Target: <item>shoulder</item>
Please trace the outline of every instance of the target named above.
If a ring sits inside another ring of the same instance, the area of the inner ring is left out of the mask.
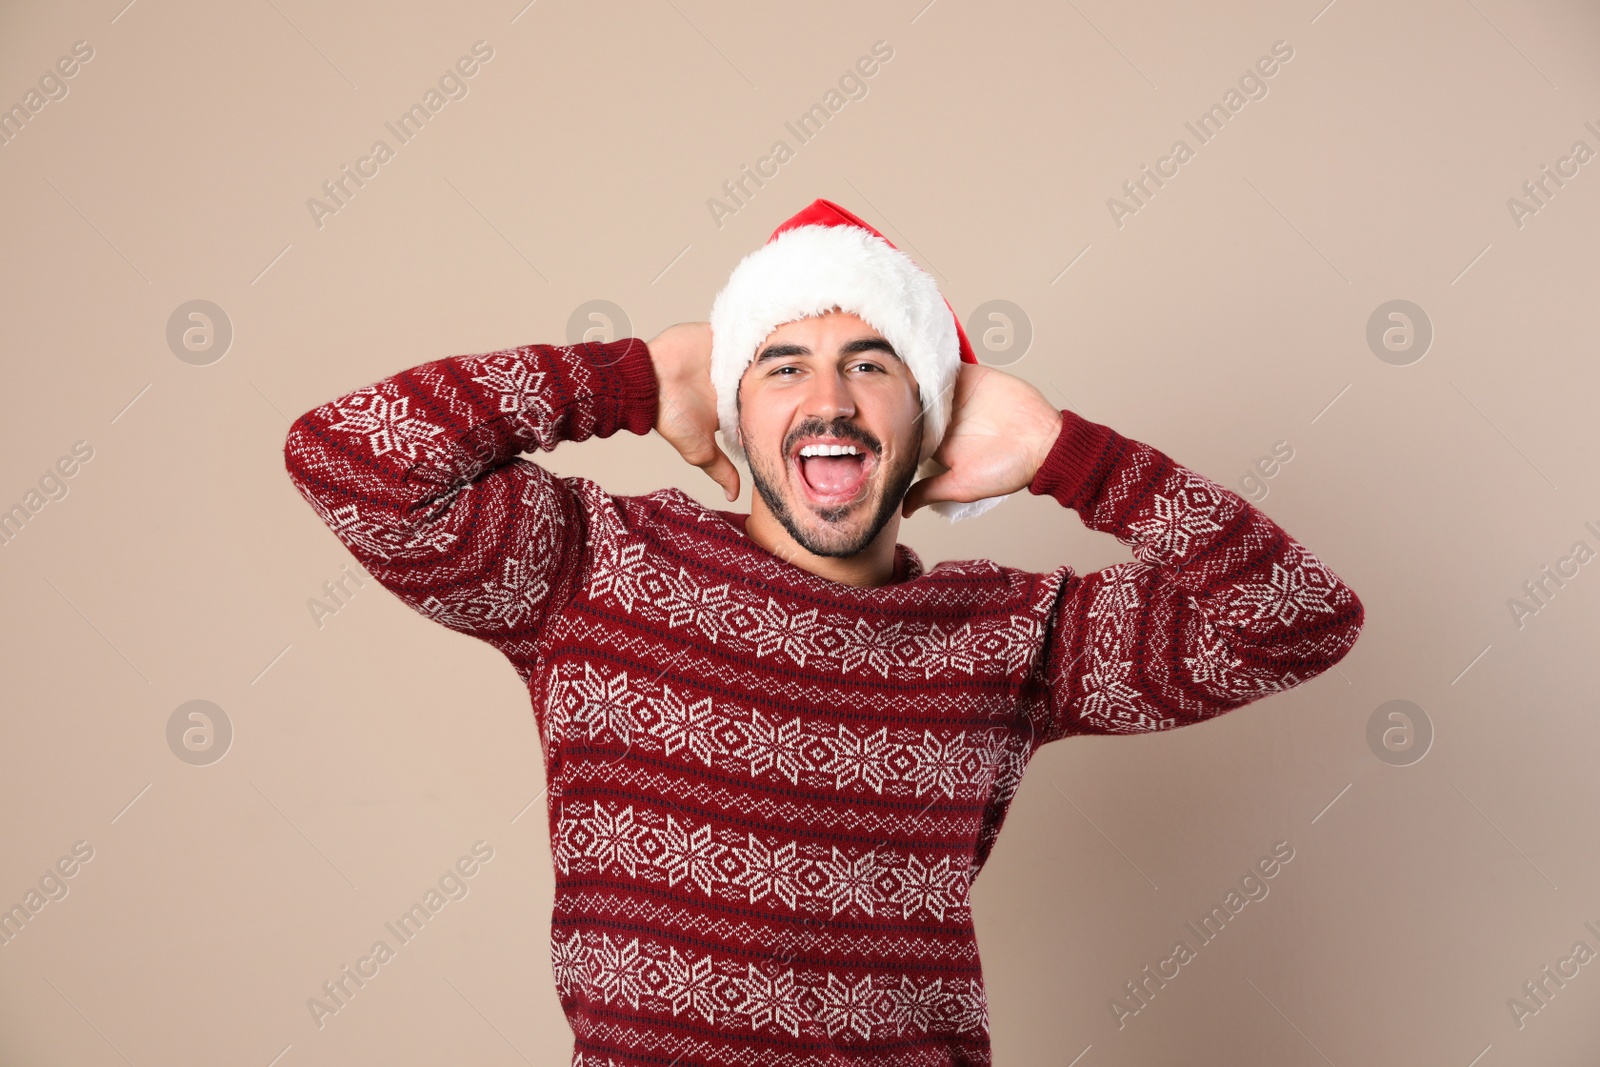
[[[1062,565],[1045,572],[1035,572],[980,558],[941,561],[928,572],[925,578],[958,586],[991,590],[996,598],[1003,602],[1006,611],[1036,614],[1048,611],[1063,589],[1068,588],[1077,575],[1070,565]]]
[[[679,521],[701,521],[715,514],[678,487],[668,487],[641,494],[627,495],[610,492],[592,478],[576,475],[560,476],[525,458],[520,457],[513,462],[527,474],[537,476],[542,473],[565,488],[567,497],[571,500],[595,534],[603,536],[608,531],[620,532],[672,519]]]
[[[584,525],[585,553],[591,573],[619,565],[638,553],[642,542],[673,542],[685,547],[727,534],[729,521],[678,487],[668,487],[637,495],[613,494],[588,477],[570,476],[562,477]]]
[[[990,559],[976,558],[970,559],[940,561],[928,573],[930,577],[938,575],[954,580],[967,580],[1021,587],[1035,584],[1063,571],[1071,572],[1071,568],[1064,565],[1048,572],[1035,572],[1002,564]]]

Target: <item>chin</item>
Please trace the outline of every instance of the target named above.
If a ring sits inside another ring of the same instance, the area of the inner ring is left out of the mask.
[[[884,492],[883,472],[875,456],[871,457],[860,483],[850,491],[831,494],[818,491],[805,479],[797,461],[792,459],[788,465],[785,496],[788,506],[783,510],[773,509],[794,540],[813,555],[845,559],[863,551],[878,537],[898,507],[898,503],[889,501]]]
[[[859,553],[869,545],[882,528],[883,523],[876,521],[880,508],[874,507],[874,495],[869,493],[856,499],[835,505],[818,505],[807,499],[794,501],[784,514],[778,516],[797,543],[816,556],[847,557]]]
[[[752,456],[750,471],[754,488],[772,514],[797,544],[817,557],[847,558],[867,549],[894,518],[916,471],[915,464],[884,462],[876,452],[865,450],[859,479],[840,492],[828,492],[813,486],[807,478],[796,447],[777,468]]]

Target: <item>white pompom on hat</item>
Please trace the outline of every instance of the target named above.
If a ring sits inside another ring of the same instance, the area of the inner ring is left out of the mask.
[[[719,424],[724,449],[733,460],[749,463],[737,439],[739,384],[759,345],[781,324],[837,309],[857,315],[887,339],[916,379],[923,404],[924,432],[918,479],[944,469],[930,459],[948,428],[959,364],[979,362],[957,317],[932,277],[866,222],[829,200],[818,199],[775,229],[765,246],[743,257],[714,301],[710,317],[712,333],[711,380],[717,395]],[[983,514],[1006,498],[1002,495],[971,502],[939,501],[928,507],[953,522]]]

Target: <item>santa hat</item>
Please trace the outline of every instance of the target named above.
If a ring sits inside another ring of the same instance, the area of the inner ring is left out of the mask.
[[[765,245],[742,259],[714,301],[710,317],[713,336],[710,376],[715,390],[724,449],[734,460],[749,463],[737,439],[739,384],[758,347],[777,326],[802,318],[824,314],[835,307],[858,316],[890,342],[917,382],[923,406],[924,432],[918,479],[943,470],[931,457],[948,429],[959,364],[979,362],[959,320],[931,276],[862,219],[828,200],[818,199],[777,227]],[[1005,499],[1004,495],[971,502],[941,501],[928,506],[952,522],[982,514]]]

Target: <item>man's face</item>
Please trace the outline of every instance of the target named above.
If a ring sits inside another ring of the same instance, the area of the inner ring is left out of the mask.
[[[756,493],[797,543],[817,556],[850,557],[868,547],[895,514],[916,473],[923,436],[920,394],[913,376],[884,337],[854,314],[834,311],[781,325],[762,342],[741,381],[738,397],[740,432]],[[843,445],[856,455],[807,457],[818,445]]]

